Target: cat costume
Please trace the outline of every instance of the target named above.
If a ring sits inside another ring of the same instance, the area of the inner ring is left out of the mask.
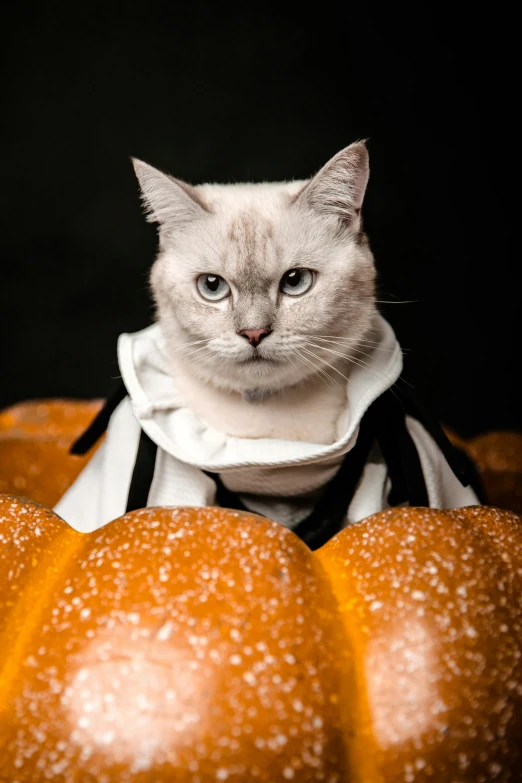
[[[73,453],[85,453],[107,428],[107,437],[79,477],[54,510],[79,531],[90,532],[128,511],[147,506],[220,506],[259,513],[288,526],[314,550],[343,528],[385,508],[402,504],[447,508],[477,504],[481,492],[471,465],[461,452],[453,448],[436,422],[413,397],[404,382],[398,381],[402,368],[402,352],[391,327],[381,316],[377,316],[380,340],[365,366],[354,366],[348,385],[342,436],[331,446],[273,439],[232,438],[212,428],[186,407],[181,407],[161,349],[162,338],[157,324],[135,334],[121,334],[118,343],[118,359],[122,382],[89,428],[73,447]]]

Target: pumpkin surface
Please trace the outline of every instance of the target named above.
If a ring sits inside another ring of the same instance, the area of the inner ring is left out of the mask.
[[[76,532],[50,510],[22,498],[0,497],[0,780],[4,783],[163,783],[254,782],[386,783],[390,781],[520,781],[522,722],[522,526],[516,514],[484,507],[445,512],[426,509],[399,509],[383,512],[345,530],[314,554],[289,530],[262,517],[214,508],[152,508],[133,512],[88,535]]]
[[[48,506],[54,506],[72,483],[95,451],[96,446],[83,456],[69,455],[69,448],[74,441],[87,427],[102,405],[101,401],[79,401],[54,399],[24,402],[0,412],[0,493],[22,494]]]

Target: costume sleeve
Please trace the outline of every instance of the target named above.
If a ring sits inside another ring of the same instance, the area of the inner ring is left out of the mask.
[[[455,508],[479,504],[479,501],[474,491],[470,486],[466,487],[462,485],[449,466],[444,456],[431,436],[417,420],[410,417],[406,417],[407,428],[414,441],[418,451],[425,480],[431,508]]]
[[[110,419],[105,440],[76,480],[60,500],[54,510],[75,529],[81,532],[91,532],[125,513],[128,493],[138,445],[141,428],[132,411],[129,399],[125,398],[116,409]]]

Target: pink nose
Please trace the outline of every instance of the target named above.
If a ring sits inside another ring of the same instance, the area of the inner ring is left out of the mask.
[[[258,329],[250,330],[247,329],[239,331],[238,334],[247,338],[251,345],[256,346],[260,343],[263,338],[271,332],[271,330],[267,328]]]

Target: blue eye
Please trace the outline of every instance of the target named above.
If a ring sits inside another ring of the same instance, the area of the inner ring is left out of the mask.
[[[212,274],[202,274],[197,278],[196,285],[198,290],[202,297],[210,301],[218,301],[227,297],[230,293],[230,286],[223,278],[218,275]]]
[[[315,277],[314,273],[310,270],[305,268],[296,268],[287,271],[282,277],[280,285],[280,290],[285,294],[292,296],[299,296],[309,291],[313,284]]]

